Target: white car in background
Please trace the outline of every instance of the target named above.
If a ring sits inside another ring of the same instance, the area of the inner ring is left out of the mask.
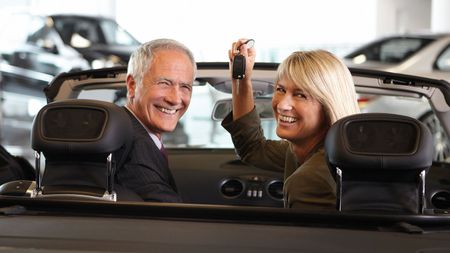
[[[417,75],[437,79],[442,79],[450,82],[450,34],[423,34],[421,35],[402,35],[386,37],[376,40],[364,45],[343,57],[345,62],[349,67],[380,70],[398,73]]]

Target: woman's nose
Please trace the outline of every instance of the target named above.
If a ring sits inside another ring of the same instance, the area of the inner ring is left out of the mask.
[[[281,98],[280,99],[277,105],[277,109],[283,111],[287,111],[292,110],[293,106],[292,105],[292,99],[287,95],[286,95]]]

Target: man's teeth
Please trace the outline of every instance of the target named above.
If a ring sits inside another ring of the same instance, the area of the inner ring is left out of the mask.
[[[280,115],[279,117],[280,121],[291,123],[296,121],[297,119],[293,117],[286,116]]]
[[[172,114],[176,113],[177,110],[173,109],[170,109],[159,107],[159,110],[163,112],[168,114]]]

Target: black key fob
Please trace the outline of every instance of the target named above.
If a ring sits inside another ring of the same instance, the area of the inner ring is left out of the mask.
[[[232,68],[232,78],[235,79],[243,79],[245,76],[246,63],[246,59],[243,55],[239,54],[238,54],[234,57],[233,61]]]

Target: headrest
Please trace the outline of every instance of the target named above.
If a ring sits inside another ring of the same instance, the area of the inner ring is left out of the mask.
[[[337,121],[328,131],[325,141],[325,149],[328,162],[332,167],[338,167],[343,170],[348,169],[368,170],[375,169],[380,170],[423,169],[431,166],[433,158],[433,146],[431,133],[427,127],[419,121],[410,117],[399,115],[383,113],[365,113],[348,116]]]
[[[128,115],[122,108],[114,104],[102,101],[81,99],[71,99],[69,100],[57,101],[46,105],[42,108],[34,119],[31,139],[32,148],[37,151],[54,155],[60,154],[71,155],[95,154],[102,153],[109,153],[117,150],[125,144],[127,139],[132,135],[132,126]]]

